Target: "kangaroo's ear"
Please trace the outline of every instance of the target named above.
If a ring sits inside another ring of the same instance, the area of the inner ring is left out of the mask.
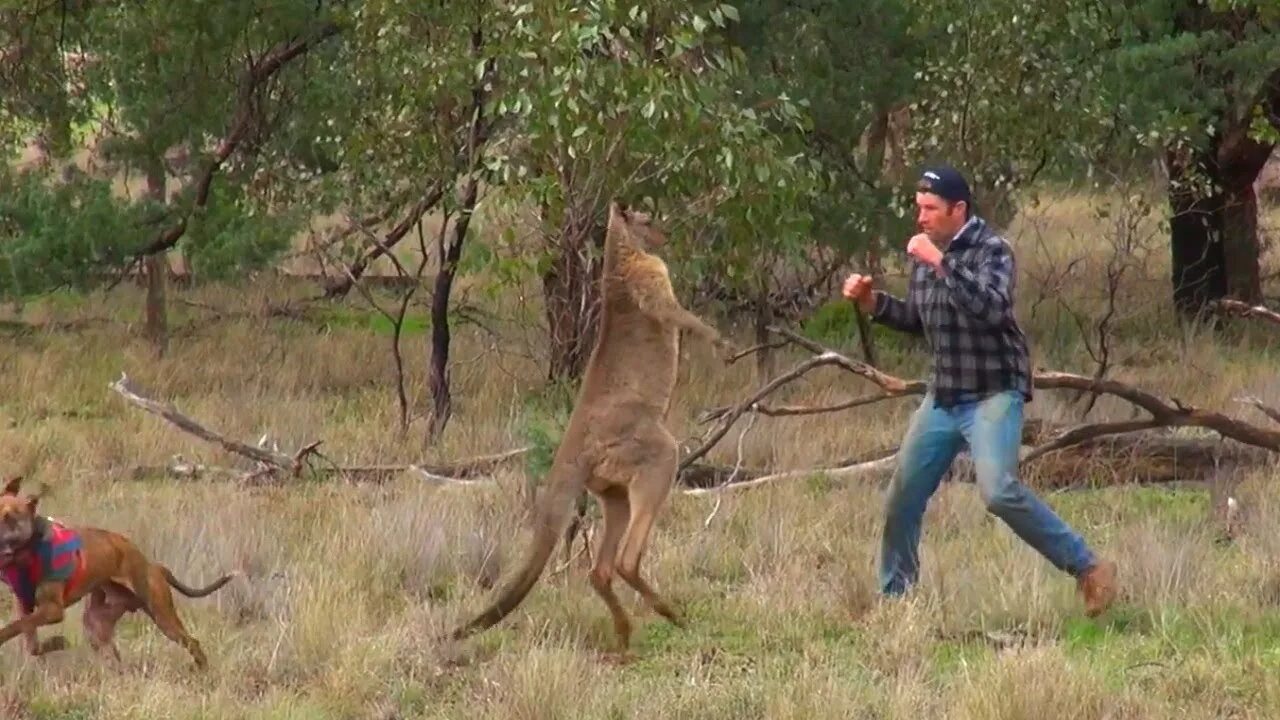
[[[3,490],[2,495],[18,495],[23,478],[20,474],[7,480]]]

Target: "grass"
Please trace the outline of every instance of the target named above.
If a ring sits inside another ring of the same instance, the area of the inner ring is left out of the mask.
[[[456,330],[455,419],[437,447],[423,447],[421,422],[398,436],[388,333],[358,297],[312,323],[199,309],[245,310],[301,290],[267,281],[249,288],[200,287],[179,292],[199,305],[176,307],[172,352],[158,360],[137,336],[142,294],[129,285],[87,300],[56,296],[23,308],[23,320],[99,318],[80,330],[6,334],[0,353],[0,473],[22,472],[49,487],[42,508],[61,519],[119,529],[192,584],[237,567],[248,574],[205,600],[179,599],[179,611],[211,657],[210,672],[194,674],[186,654],[139,617],[121,622],[122,672],[100,663],[83,641],[78,605],[62,624],[73,649],[32,662],[14,642],[0,648],[0,715],[17,718],[652,718],[1263,718],[1280,706],[1279,494],[1271,466],[1240,472],[1235,493],[1246,519],[1234,543],[1220,543],[1206,488],[1150,488],[1121,483],[1097,490],[1045,494],[1050,503],[1121,567],[1122,598],[1099,620],[1084,619],[1073,586],[987,514],[972,486],[945,484],[929,507],[923,542],[924,575],[917,594],[884,604],[874,594],[881,487],[811,479],[729,495],[708,525],[713,499],[673,493],[645,561],[646,573],[688,616],[683,632],[641,612],[628,588],[619,592],[637,615],[636,662],[619,668],[598,661],[612,639],[608,613],[589,587],[580,560],[547,577],[507,622],[462,645],[440,644],[431,638],[488,599],[488,587],[518,561],[526,536],[526,469],[509,468],[487,487],[428,487],[407,476],[379,486],[305,482],[282,487],[242,488],[225,482],[170,480],[158,471],[174,454],[216,465],[234,464],[223,453],[126,404],[106,387],[124,371],[149,396],[164,399],[231,437],[253,441],[265,432],[287,450],[319,438],[327,455],[354,463],[456,458],[511,448],[540,433],[554,442],[554,402],[540,402],[544,349],[528,313],[499,328],[503,342],[466,324]],[[1174,398],[1258,420],[1231,400],[1245,392],[1279,403],[1273,333],[1247,326],[1224,342],[1174,329],[1164,314],[1164,255],[1156,252],[1125,274],[1111,374]],[[1095,291],[1112,223],[1091,217],[1089,198],[1065,197],[1030,211],[1009,230],[1022,262],[1021,316],[1037,345],[1037,365],[1088,373],[1094,367],[1064,307],[1096,318],[1107,300]],[[758,420],[742,444],[745,465],[764,467],[812,467],[895,443],[912,404],[909,399],[826,416]],[[698,343],[689,343],[671,419],[677,437],[696,437],[698,411],[741,396],[756,383],[748,363],[724,369]],[[865,391],[836,370],[821,369],[780,393],[779,402],[833,402]],[[415,306],[405,348],[412,396],[425,407],[425,308]],[[1059,421],[1075,418],[1067,395],[1042,392],[1029,407],[1030,416]],[[915,376],[922,364],[908,342],[884,354],[888,371]],[[828,318],[809,328],[854,355],[857,339]],[[1127,406],[1104,399],[1094,417],[1125,419]],[[738,429],[716,448],[714,460],[733,462]],[[1045,279],[1080,259],[1059,287]]]

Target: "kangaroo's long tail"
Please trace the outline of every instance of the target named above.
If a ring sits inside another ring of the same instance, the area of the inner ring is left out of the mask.
[[[549,558],[571,519],[575,500],[585,487],[591,469],[580,458],[570,461],[557,463],[552,469],[546,491],[539,500],[533,540],[527,551],[525,560],[518,573],[505,584],[494,601],[482,612],[450,634],[451,638],[457,640],[488,628],[501,621],[520,604],[540,578]]]

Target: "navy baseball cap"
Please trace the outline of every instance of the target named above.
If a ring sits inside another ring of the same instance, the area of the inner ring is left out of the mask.
[[[920,191],[933,193],[948,201],[955,202],[964,201],[967,205],[972,206],[972,198],[970,188],[964,176],[956,169],[947,165],[936,165],[925,168],[915,188]]]

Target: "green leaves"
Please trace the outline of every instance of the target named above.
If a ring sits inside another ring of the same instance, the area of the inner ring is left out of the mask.
[[[154,228],[154,209],[144,204],[125,205],[112,197],[110,183],[78,175],[69,183],[56,183],[43,174],[29,172],[0,184],[0,298],[12,299],[49,292],[58,288],[86,289],[94,283],[96,270],[123,263],[136,237]]]

